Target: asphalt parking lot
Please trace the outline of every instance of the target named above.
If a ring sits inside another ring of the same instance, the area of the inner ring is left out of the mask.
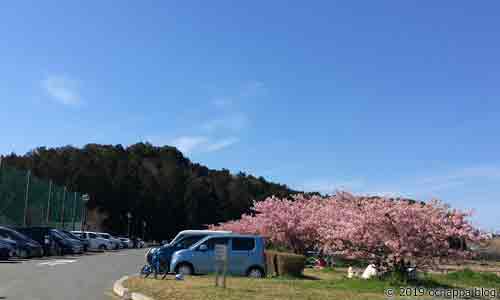
[[[147,249],[131,249],[129,250],[112,251],[101,253],[88,253],[81,255],[32,259],[27,260],[15,259],[8,261],[0,261],[0,299],[4,300],[108,300],[113,299],[111,290],[114,281],[125,275],[137,273],[145,261],[144,255]]]

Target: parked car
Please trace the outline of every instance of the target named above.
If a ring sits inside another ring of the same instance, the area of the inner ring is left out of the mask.
[[[121,242],[124,248],[133,248],[133,241],[128,238],[124,237],[118,237],[118,238]]]
[[[230,234],[230,231],[221,231],[199,230],[186,230],[178,233],[176,237],[172,241],[157,248],[151,248],[146,254],[146,259],[147,263],[140,272],[144,274],[154,272],[156,267],[156,273],[167,273],[171,271],[170,266],[170,262],[173,254],[177,251],[189,248],[190,247],[199,241],[211,235],[217,235]]]
[[[261,236],[247,235],[215,235],[209,236],[191,246],[190,248],[178,251],[173,255],[170,266],[170,270],[174,270],[178,274],[188,275],[195,274],[205,274],[215,272],[215,245],[222,244],[228,246],[228,273],[234,275],[247,276],[255,278],[261,278],[265,276],[265,256],[264,252],[265,248],[264,240]]]
[[[140,248],[144,248],[146,244],[145,243],[141,238],[138,238],[137,247]]]
[[[89,245],[90,244],[88,240],[83,239],[69,231],[65,230],[58,230],[69,238],[80,242],[82,243],[83,251],[86,252],[88,251]]]
[[[112,241],[103,238],[97,235],[97,233],[93,232],[72,231],[72,233],[84,240],[88,241],[89,245],[88,248],[90,250],[98,250],[102,251],[106,250],[110,250],[114,248],[114,245]]]
[[[81,242],[73,239],[68,238],[67,236],[57,230],[50,227],[38,226],[40,227],[32,227],[16,228],[17,230],[31,238],[39,243],[44,245],[44,251],[46,254],[53,255],[78,254],[83,253],[83,246]]]
[[[39,257],[43,256],[44,252],[42,246],[37,242],[33,240],[27,236],[11,228],[7,227],[0,226],[0,238],[5,240],[9,240],[15,242],[15,246],[16,256],[22,258]]]
[[[14,256],[15,256],[16,252],[15,248],[16,243],[11,240],[8,240],[0,239],[0,259],[8,259]]]
[[[100,232],[96,233],[98,236],[107,240],[111,241],[112,245],[112,249],[117,250],[123,248],[122,244],[120,240],[115,238],[111,235],[107,233],[98,233]]]

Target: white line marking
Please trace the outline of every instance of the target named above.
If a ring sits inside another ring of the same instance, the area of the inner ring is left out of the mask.
[[[67,264],[76,262],[78,260],[57,260],[53,261],[50,261],[39,263],[38,266],[54,266]]]

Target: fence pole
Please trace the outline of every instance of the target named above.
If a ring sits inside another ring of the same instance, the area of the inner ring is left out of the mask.
[[[27,220],[29,196],[29,189],[31,173],[31,170],[28,170],[27,172],[26,189],[25,198],[24,213],[23,226],[27,226]]]
[[[64,214],[65,204],[67,188],[65,187],[64,186],[63,199],[61,211],[61,228],[64,229]]]
[[[52,180],[49,180],[49,192],[47,206],[46,225],[47,224],[48,225],[50,221],[50,205],[52,190]]]
[[[86,229],[84,229],[84,224],[86,216],[85,210],[85,206],[86,205],[82,204],[81,215],[81,224],[80,229],[82,232]]]
[[[72,221],[72,226],[74,232],[75,230],[75,224],[76,212],[76,208],[77,194],[78,193],[74,192],[73,210]]]

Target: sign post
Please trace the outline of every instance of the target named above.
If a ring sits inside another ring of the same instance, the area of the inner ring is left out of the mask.
[[[226,287],[226,278],[228,259],[228,250],[227,245],[220,244],[216,244],[215,247],[215,286],[221,286],[224,288]],[[221,278],[222,280],[222,285],[220,284]]]

